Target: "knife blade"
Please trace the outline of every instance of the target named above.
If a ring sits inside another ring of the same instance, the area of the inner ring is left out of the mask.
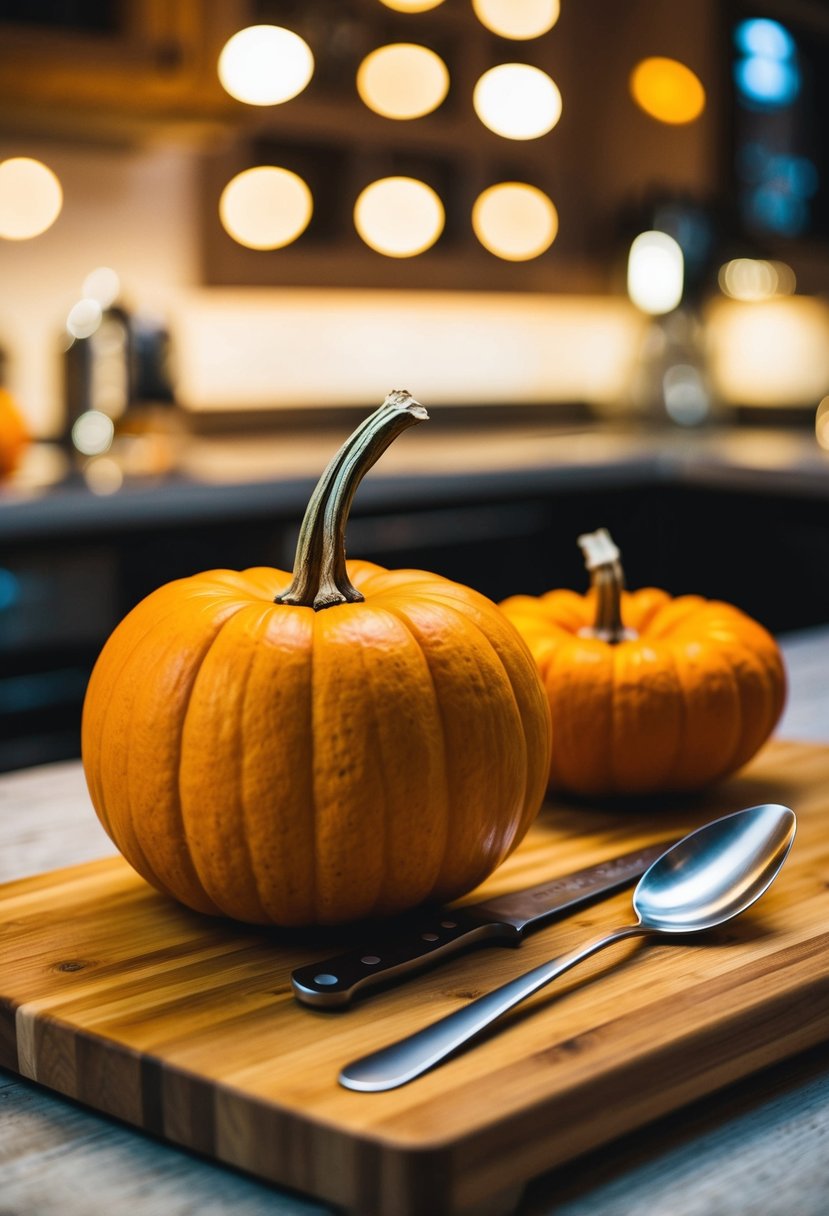
[[[446,907],[427,912],[414,925],[410,920],[400,937],[387,939],[372,946],[351,951],[295,969],[290,977],[294,995],[301,1003],[321,1009],[341,1008],[370,988],[384,986],[484,942],[519,945],[525,933],[538,929],[557,916],[619,890],[638,879],[673,841],[665,841],[518,891],[462,907]]]

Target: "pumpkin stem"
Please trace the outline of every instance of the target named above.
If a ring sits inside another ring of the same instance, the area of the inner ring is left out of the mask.
[[[274,602],[312,607],[316,611],[342,603],[363,601],[364,597],[352,584],[346,571],[345,529],[354,494],[363,477],[398,435],[410,426],[429,418],[426,410],[405,390],[392,390],[381,406],[357,427],[326,467],[309,501],[300,529],[291,585],[276,597]]]
[[[596,591],[597,607],[595,624],[580,631],[580,635],[595,637],[614,645],[637,636],[623,625],[621,614],[621,594],[624,587],[624,577],[619,551],[607,529],[603,528],[577,538],[584,555],[586,567],[591,576],[591,586]]]

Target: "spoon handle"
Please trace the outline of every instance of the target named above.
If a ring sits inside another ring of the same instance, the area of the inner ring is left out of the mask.
[[[438,1063],[464,1044],[478,1037],[486,1028],[511,1009],[572,967],[608,945],[629,937],[651,932],[640,924],[619,928],[586,945],[544,963],[419,1031],[375,1052],[348,1063],[339,1074],[339,1083],[349,1089],[370,1092],[392,1089],[407,1083]]]

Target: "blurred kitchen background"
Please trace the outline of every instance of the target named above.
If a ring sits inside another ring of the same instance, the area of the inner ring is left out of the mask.
[[[217,566],[290,565],[304,502],[327,460],[353,427],[391,388],[408,387],[432,415],[388,452],[358,494],[348,535],[350,555],[438,570],[494,596],[586,584],[575,537],[607,525],[623,551],[629,582],[731,599],[778,633],[829,624],[829,7],[824,0],[165,0],[0,0],[0,770],[78,755],[80,706],[92,661],[111,628],[139,598],[170,578]]]

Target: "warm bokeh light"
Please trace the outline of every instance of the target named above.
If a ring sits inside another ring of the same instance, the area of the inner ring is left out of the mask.
[[[662,57],[651,57],[640,62],[633,70],[630,80],[630,87],[633,98],[643,111],[660,122],[676,125],[690,123],[701,115],[705,106],[706,96],[702,83],[692,70],[678,60]]]
[[[303,406],[312,411],[335,404],[355,406],[369,398],[378,381],[418,383],[419,398],[470,407],[470,418],[481,403],[539,403],[583,401],[618,420],[619,403],[636,367],[646,321],[624,296],[594,293],[586,296],[546,292],[464,290],[462,281],[453,291],[341,288],[219,288],[188,294],[176,316],[177,398],[184,411],[225,411],[229,399],[240,408],[270,411],[277,405]],[[251,458],[272,477],[283,468],[295,477],[299,466],[317,474],[329,453],[315,447],[311,433],[279,451],[251,438]],[[482,434],[477,456],[464,455],[469,468],[478,457],[494,469],[515,458],[515,469],[526,468],[526,459]],[[237,447],[220,444],[210,456],[210,478],[227,481]],[[450,473],[457,470],[457,450],[428,441],[428,466],[435,473],[437,460]],[[181,453],[189,473],[205,466],[207,454],[194,435]],[[411,445],[394,445],[384,459],[408,461]],[[320,335],[337,358],[320,358]],[[539,459],[537,434],[526,450]],[[551,459],[560,440],[550,437]]]
[[[283,103],[298,95],[309,83],[314,69],[314,57],[307,43],[293,31],[272,25],[254,25],[246,28],[233,35],[224,46],[218,60],[218,72],[221,83],[227,92],[236,99],[250,105],[265,106]]]
[[[435,52],[419,44],[399,43],[380,47],[371,52],[361,63],[356,78],[357,90],[363,102],[371,109],[383,117],[400,120],[414,119],[434,111],[445,99],[449,86],[449,72],[443,60]]]
[[[709,363],[718,394],[723,399],[745,405],[773,407],[795,405],[811,407],[829,393],[829,305],[820,298],[794,295],[747,303],[717,297],[709,306],[706,321]]]
[[[11,240],[27,240],[41,235],[55,222],[62,208],[63,194],[59,180],[52,170],[40,161],[25,157],[14,157],[0,163],[0,238]]]
[[[721,267],[718,274],[718,283],[723,293],[731,298],[744,301],[757,301],[769,299],[775,296],[790,295],[794,293],[796,286],[795,274],[791,267],[782,262],[745,258],[738,258],[730,261]]]
[[[627,289],[631,301],[644,312],[653,316],[668,313],[678,306],[682,297],[684,281],[684,260],[682,250],[676,240],[666,233],[658,231],[648,231],[637,236],[632,243],[629,254],[627,273]]]
[[[98,267],[89,273],[84,280],[82,287],[82,296],[95,300],[104,309],[109,308],[116,300],[120,294],[121,286],[119,277],[116,271],[109,267]]]
[[[825,396],[820,402],[817,408],[815,422],[815,431],[818,444],[824,449],[829,450],[829,396]]]
[[[118,462],[110,456],[101,455],[90,460],[83,471],[84,478],[91,492],[103,496],[115,493],[120,489],[124,481],[124,473]]]
[[[69,334],[76,339],[88,338],[99,328],[102,318],[102,308],[98,300],[90,297],[79,300],[71,309],[67,317],[66,328]]]
[[[472,208],[472,225],[476,236],[483,246],[496,256],[509,261],[523,261],[537,257],[550,247],[558,232],[558,217],[556,209],[549,197],[536,187],[521,182],[503,182],[490,187],[479,195]]]
[[[501,37],[518,40],[532,39],[547,33],[556,23],[560,14],[560,0],[471,0],[475,14],[484,26]]]
[[[438,7],[444,0],[380,0],[386,7],[399,12],[408,13],[417,13],[427,11]]]
[[[409,257],[422,253],[433,245],[443,230],[445,219],[443,203],[435,191],[424,182],[408,177],[390,177],[372,182],[359,195],[354,208],[354,221],[357,231],[364,242],[378,252],[391,257]]]
[[[72,442],[77,450],[86,455],[98,455],[110,449],[114,436],[114,423],[108,415],[98,410],[87,410],[78,417],[74,423],[71,430]]]
[[[495,133],[505,138],[520,140],[537,138],[549,132],[558,122],[562,111],[561,94],[552,79],[540,69],[526,64],[509,63],[496,66],[484,73],[476,83],[473,94],[473,106],[481,122]]]
[[[307,227],[313,212],[313,200],[310,190],[304,180],[296,174],[284,168],[271,166],[257,166],[240,173],[227,184],[220,198],[219,213],[222,225],[230,236],[240,244],[252,249],[269,250],[284,247],[298,238]]]

